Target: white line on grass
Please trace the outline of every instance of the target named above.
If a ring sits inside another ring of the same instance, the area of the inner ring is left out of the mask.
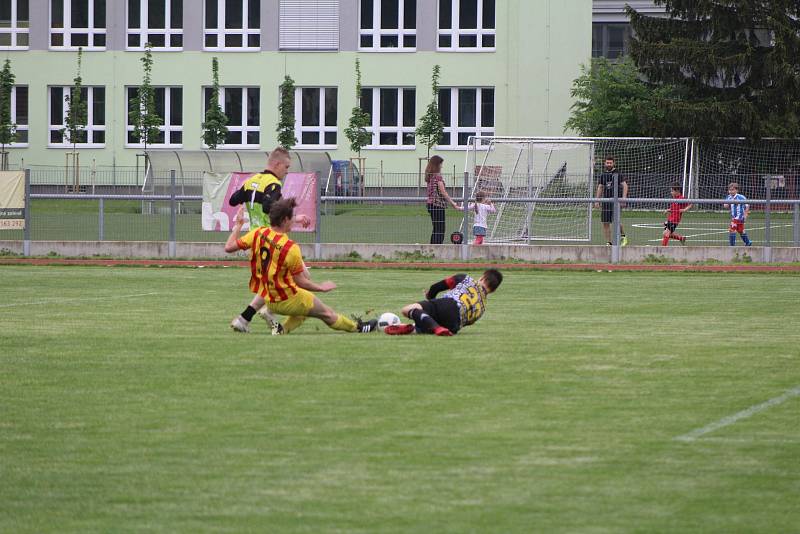
[[[704,435],[729,425],[733,424],[742,419],[747,418],[757,413],[782,403],[793,397],[800,396],[800,385],[790,390],[779,396],[766,401],[760,404],[752,406],[735,414],[721,419],[704,427],[696,429],[686,434],[673,438],[676,440],[690,442],[695,440]]]
[[[694,239],[700,237],[723,235],[727,237],[729,233],[728,229],[710,231],[706,232],[690,234],[688,231],[706,230],[708,228],[695,226],[679,226],[680,230],[687,238]],[[646,229],[663,229],[663,224],[647,223],[640,223],[631,225],[634,227]],[[748,227],[747,230],[750,231],[757,230],[755,231],[765,230],[766,226],[760,227]],[[785,227],[789,228],[793,226],[789,224],[784,224],[782,225],[772,225],[773,229]],[[661,243],[661,237],[649,239],[646,241],[657,243]],[[717,227],[721,225],[714,224],[710,227]],[[707,240],[700,240],[704,242]]]
[[[7,308],[21,306],[46,304],[59,303],[65,303],[81,301],[110,300],[114,300],[126,298],[132,298],[150,296],[159,294],[156,292],[152,292],[146,293],[124,295],[113,295],[98,297],[72,298],[49,299],[19,303],[6,304],[0,305],[0,308]]]

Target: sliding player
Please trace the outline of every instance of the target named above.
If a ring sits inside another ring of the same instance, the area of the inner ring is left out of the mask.
[[[301,254],[300,247],[289,238],[288,233],[293,223],[296,199],[288,198],[273,202],[270,209],[270,227],[256,227],[240,238],[240,233],[244,220],[243,207],[237,212],[233,228],[225,245],[225,251],[230,253],[242,250],[250,250],[251,277],[249,285],[252,292],[256,294],[252,302],[259,308],[265,304],[271,312],[289,317],[276,334],[288,333],[300,326],[308,316],[318,318],[335,330],[367,333],[376,330],[377,323],[375,319],[365,322],[360,320],[356,322],[343,315],[337,313],[315,296],[312,292],[327,292],[337,288],[333,282],[328,281],[318,284],[309,279]],[[249,332],[249,321],[242,316],[236,316],[230,325],[237,332]]]
[[[291,163],[290,153],[284,147],[277,147],[269,153],[266,169],[260,173],[254,175],[245,181],[240,188],[229,198],[229,205],[235,206],[244,204],[247,209],[250,223],[250,229],[269,226],[269,212],[271,205],[282,197],[282,181],[288,173]],[[279,335],[281,328],[280,322],[269,312],[267,307],[257,307],[258,302],[255,298],[241,314],[248,331],[249,324],[256,312],[266,321],[271,328],[273,335]],[[307,228],[311,221],[306,215],[300,215],[297,219],[298,223]]]
[[[414,332],[432,334],[440,336],[451,336],[457,333],[462,327],[470,325],[477,321],[484,313],[488,294],[493,293],[501,283],[503,278],[502,274],[493,268],[485,271],[477,281],[465,274],[458,274],[447,278],[432,285],[426,293],[426,300],[407,305],[400,311],[403,315],[413,320],[414,324],[404,324],[385,327],[384,332],[391,335],[410,334]],[[441,297],[436,298],[441,291],[446,291]]]

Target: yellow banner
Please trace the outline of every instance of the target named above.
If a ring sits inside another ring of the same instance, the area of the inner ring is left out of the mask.
[[[25,220],[25,199],[24,194],[25,190],[24,171],[4,171],[0,173],[0,230],[7,229],[23,229]]]

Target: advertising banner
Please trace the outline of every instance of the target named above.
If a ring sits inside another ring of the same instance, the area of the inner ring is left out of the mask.
[[[229,232],[239,206],[230,206],[228,201],[232,194],[236,192],[246,180],[256,173],[252,173],[234,172],[236,173],[204,173],[203,178],[202,229],[208,231],[218,231]],[[304,214],[311,220],[311,224],[305,228],[296,224],[292,228],[292,232],[314,232],[316,228],[316,207],[317,197],[316,190],[317,186],[316,173],[289,173],[284,179],[282,187],[282,197],[287,198],[294,197],[298,205],[295,209],[295,216]],[[249,230],[249,220],[243,227],[244,232]]]
[[[23,171],[4,171],[0,173],[0,230],[7,229],[24,229],[25,215],[25,180]]]

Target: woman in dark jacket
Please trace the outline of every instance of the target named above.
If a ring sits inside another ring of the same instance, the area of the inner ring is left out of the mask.
[[[432,232],[430,240],[430,244],[442,244],[444,239],[445,229],[445,210],[448,203],[454,207],[457,206],[447,193],[441,171],[443,162],[443,158],[437,155],[433,155],[428,162],[425,171],[425,179],[427,186],[427,209],[430,215],[432,223]]]

